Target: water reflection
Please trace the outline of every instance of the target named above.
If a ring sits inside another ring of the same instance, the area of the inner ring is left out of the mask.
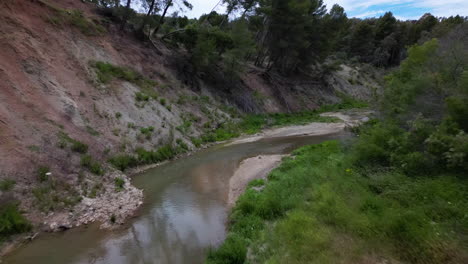
[[[224,239],[227,214],[226,204],[229,186],[229,179],[242,159],[261,154],[276,154],[287,153],[301,145],[318,143],[325,140],[350,137],[346,132],[322,137],[300,137],[264,140],[263,141],[225,147],[218,146],[198,153],[192,156],[172,162],[146,172],[134,179],[134,184],[145,191],[145,203],[138,216],[125,227],[118,231],[108,232],[98,230],[96,226],[72,230],[61,234],[53,234],[45,235],[15,252],[3,261],[4,263],[21,264],[31,263],[40,264],[85,263],[108,264],[191,263],[202,263],[209,248],[218,245]]]

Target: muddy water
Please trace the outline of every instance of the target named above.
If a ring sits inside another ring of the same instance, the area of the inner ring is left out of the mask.
[[[96,263],[109,264],[186,263],[190,264],[203,263],[209,248],[217,246],[224,239],[226,231],[228,183],[240,161],[246,158],[262,154],[285,154],[300,146],[319,143],[331,139],[347,139],[350,135],[345,132],[324,136],[277,138],[225,147],[218,146],[199,152],[192,156],[178,160],[150,170],[134,178],[134,184],[145,191],[145,202],[137,216],[119,230],[110,232],[99,230],[95,225],[71,230],[63,233],[43,235],[10,255],[1,263],[16,264],[67,264]]]

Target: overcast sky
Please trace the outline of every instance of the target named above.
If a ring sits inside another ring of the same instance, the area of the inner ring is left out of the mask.
[[[372,17],[378,17],[382,15],[387,11],[392,11],[397,18],[402,19],[417,19],[425,13],[431,13],[436,16],[446,16],[457,15],[468,16],[468,0],[323,0],[329,8],[336,3],[344,7],[349,17],[357,17],[361,18]],[[193,10],[183,13],[189,17],[198,17],[203,14],[208,13],[215,7],[219,0],[190,0],[194,7]],[[224,8],[222,6],[218,6],[215,11],[224,12]]]

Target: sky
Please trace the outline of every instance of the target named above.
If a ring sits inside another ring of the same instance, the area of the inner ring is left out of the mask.
[[[329,9],[336,3],[344,7],[349,17],[365,18],[370,17],[380,17],[387,11],[391,11],[396,18],[404,20],[409,19],[417,19],[426,13],[431,13],[436,16],[448,16],[455,15],[468,16],[468,0],[323,0]],[[220,0],[190,0],[194,7],[193,10],[183,13],[189,17],[198,17],[203,14],[208,13],[215,7]],[[219,12],[224,12],[224,8],[222,6],[218,6],[215,10]]]

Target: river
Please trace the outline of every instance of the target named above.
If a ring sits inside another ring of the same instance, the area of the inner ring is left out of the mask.
[[[134,185],[144,190],[145,201],[135,217],[119,229],[112,231],[100,230],[95,224],[70,230],[62,233],[43,234],[33,241],[13,252],[4,259],[2,263],[15,264],[86,264],[90,263],[103,264],[147,264],[151,263],[190,264],[203,263],[209,249],[217,246],[225,239],[228,210],[227,202],[229,186],[229,180],[242,160],[251,157],[268,154],[286,154],[303,145],[314,144],[333,139],[345,140],[351,137],[349,132],[341,132],[323,136],[299,136],[263,139],[259,141],[227,146],[218,145],[198,152],[191,156],[167,163],[138,175],[133,178]]]

